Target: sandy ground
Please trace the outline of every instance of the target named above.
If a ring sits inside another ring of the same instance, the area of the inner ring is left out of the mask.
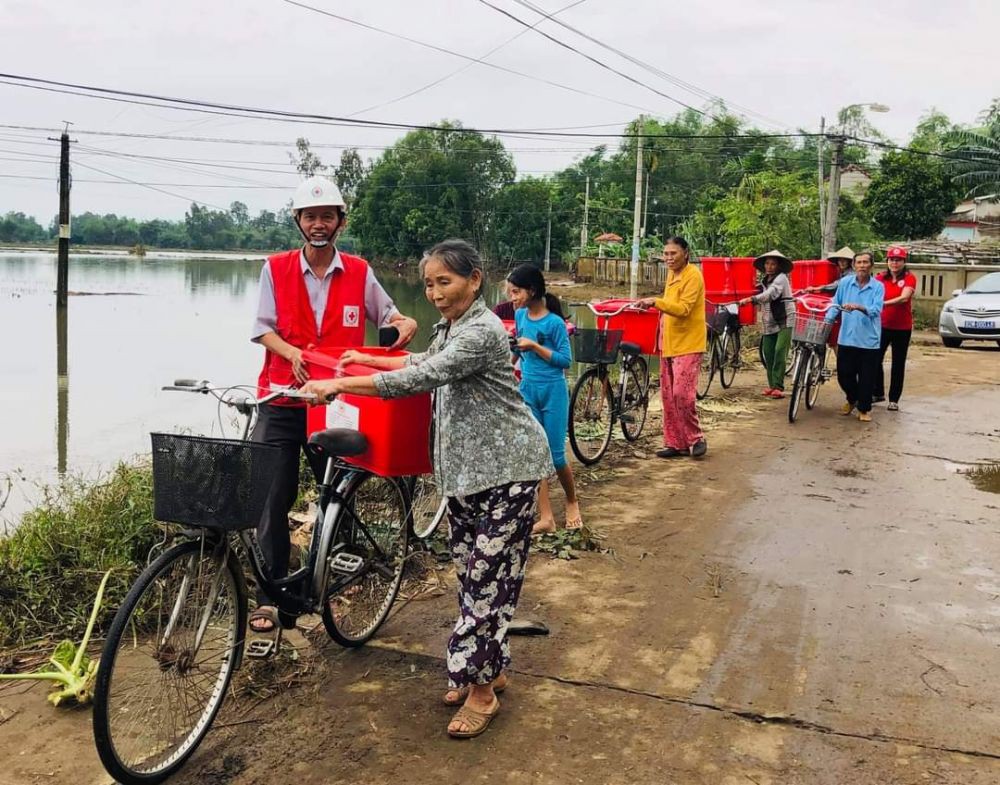
[[[1000,781],[1000,537],[1000,496],[977,490],[961,472],[976,464],[1000,459],[1000,350],[945,351],[930,340],[912,350],[907,389],[898,415],[877,406],[872,425],[838,416],[841,396],[834,382],[822,390],[817,408],[788,425],[785,404],[756,398],[761,372],[742,371],[732,391],[706,400],[709,454],[703,461],[663,461],[650,457],[659,443],[654,420],[637,448],[617,445],[597,472],[581,472],[585,518],[605,535],[613,553],[588,553],[570,562],[539,556],[531,563],[519,615],[547,622],[551,636],[514,640],[515,671],[499,716],[485,736],[469,742],[450,741],[444,732],[451,711],[438,703],[444,684],[442,655],[455,610],[450,584],[400,606],[375,641],[363,650],[343,651],[319,634],[295,635],[301,659],[275,674],[254,673],[255,691],[228,702],[208,739],[173,783],[316,785],[323,783],[656,783],[740,785],[994,784]],[[88,711],[52,711],[39,688],[0,690],[0,783],[109,783],[94,753]],[[291,685],[266,698],[275,681]]]

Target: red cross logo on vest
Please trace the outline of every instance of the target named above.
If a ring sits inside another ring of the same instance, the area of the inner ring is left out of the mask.
[[[343,327],[356,327],[359,325],[360,317],[360,310],[358,305],[345,305],[343,311]]]

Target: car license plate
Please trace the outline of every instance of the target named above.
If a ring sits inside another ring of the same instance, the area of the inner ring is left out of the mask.
[[[992,320],[966,320],[965,325],[966,328],[977,329],[996,329],[996,323]]]

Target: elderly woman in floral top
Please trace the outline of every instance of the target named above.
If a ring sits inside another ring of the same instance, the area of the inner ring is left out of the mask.
[[[434,467],[448,503],[452,555],[458,577],[460,614],[448,644],[449,691],[444,696],[445,704],[462,706],[447,728],[451,737],[466,738],[481,734],[501,707],[495,693],[503,690],[510,658],[507,630],[515,610],[523,581],[539,481],[554,472],[545,433],[524,402],[511,369],[508,336],[500,320],[486,308],[482,298],[484,270],[475,248],[460,240],[448,240],[431,249],[421,264],[426,296],[443,315],[428,351],[401,358],[374,357],[355,350],[343,354],[342,364],[359,363],[386,370],[376,375],[308,382],[303,389],[324,400],[343,392],[392,398],[436,390]]]

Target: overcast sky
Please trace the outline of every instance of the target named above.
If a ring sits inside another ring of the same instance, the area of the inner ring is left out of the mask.
[[[96,0],[92,2],[0,0],[0,72],[82,84],[235,104],[407,123],[429,123],[448,117],[482,128],[548,128],[610,123],[617,130],[642,110],[661,117],[675,114],[679,105],[592,64],[530,30],[488,57],[488,61],[593,94],[583,95],[475,64],[417,95],[365,112],[455,72],[469,62],[275,0]],[[750,119],[762,127],[817,129],[821,114],[830,120],[841,106],[861,102],[884,102],[892,111],[871,117],[894,140],[905,141],[920,116],[934,106],[958,122],[971,123],[1000,91],[1000,3],[995,0],[717,0],[707,3],[642,0],[534,0],[549,13],[570,5],[558,18],[697,87],[755,113]],[[286,155],[296,136],[308,136],[315,144],[386,146],[402,133],[218,117],[62,95],[0,84],[0,124],[53,127],[68,119],[79,130],[287,142],[290,147],[153,140],[75,134],[73,210],[180,219],[192,199],[223,208],[240,199],[254,212],[284,205],[297,179]],[[302,0],[310,5],[477,58],[525,29],[478,0]],[[0,128],[0,199],[0,212],[25,211],[47,224],[57,210],[57,143],[46,141],[47,133]],[[521,173],[538,174],[565,166],[587,149],[587,141],[506,139]],[[705,107],[704,98],[645,72],[547,20],[538,27],[684,103]],[[541,18],[514,0],[488,0],[532,24]],[[106,152],[184,159],[185,163],[122,158]],[[325,162],[340,156],[335,147],[316,149]],[[121,178],[152,184],[174,196],[126,183]],[[211,162],[266,171],[206,167]]]

